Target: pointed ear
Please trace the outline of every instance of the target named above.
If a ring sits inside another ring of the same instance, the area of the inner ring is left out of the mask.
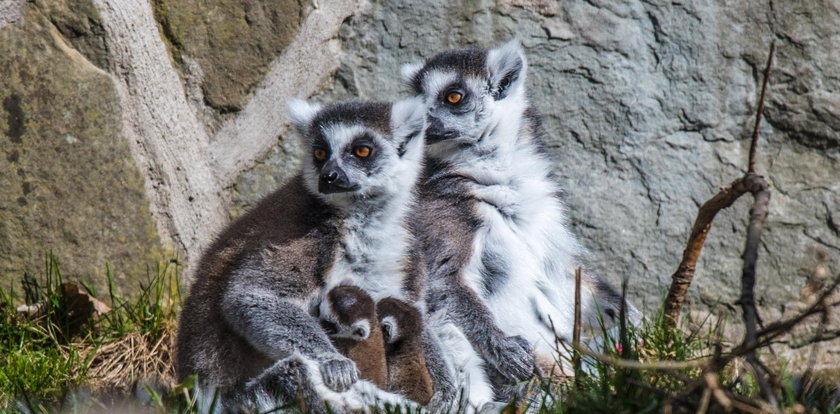
[[[423,137],[425,130],[425,106],[421,97],[415,97],[399,101],[392,104],[391,113],[391,128],[394,140],[397,147],[400,158],[408,152],[413,152],[418,148],[422,153]]]
[[[487,57],[487,65],[491,87],[491,92],[497,101],[503,99],[519,88],[524,84],[527,64],[521,45],[517,39],[513,39],[502,46],[489,50]]]
[[[424,62],[416,62],[414,63],[406,64],[402,65],[400,72],[403,80],[415,93],[421,93],[421,86],[418,77],[425,64]]]
[[[293,125],[295,125],[302,134],[306,134],[315,116],[321,108],[321,105],[316,103],[312,103],[299,99],[291,99],[288,103],[288,116]]]

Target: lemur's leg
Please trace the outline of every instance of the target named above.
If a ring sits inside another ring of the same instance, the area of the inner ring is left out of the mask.
[[[268,289],[241,279],[226,291],[222,303],[224,314],[230,326],[256,349],[273,360],[280,360],[297,352],[318,364],[324,383],[331,389],[338,392],[345,391],[358,380],[358,375],[354,362],[338,353],[319,324],[302,306],[280,296]]]
[[[241,405],[235,408],[235,412],[248,408],[256,409],[262,412],[273,410],[283,406],[294,404],[295,407],[301,408],[305,406],[306,412],[327,414],[328,410],[326,403],[322,396],[323,392],[318,391],[310,376],[312,374],[301,356],[296,355],[279,360],[257,377],[249,381],[245,386],[244,392],[240,394]]]

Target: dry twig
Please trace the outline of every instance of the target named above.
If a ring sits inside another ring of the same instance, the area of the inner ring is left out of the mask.
[[[581,269],[579,266],[575,272],[575,291],[574,314],[574,320],[572,344],[574,349],[572,360],[576,380],[576,384],[578,384],[577,378],[581,368],[581,361],[580,354],[577,350],[580,348],[581,326]]]
[[[747,175],[734,181],[730,185],[722,187],[720,192],[701,206],[692,228],[681,262],[676,272],[672,276],[672,283],[665,301],[664,308],[665,321],[672,327],[676,326],[682,306],[696,270],[696,264],[715,216],[721,210],[730,206],[741,196],[747,192],[752,193],[758,202],[758,195],[763,191],[767,191],[768,186],[762,177],[754,173],[755,165],[755,158],[761,115],[763,110],[765,93],[776,43],[772,41],[764,76],[762,90],[758,104],[756,120],[752,136]],[[757,233],[760,237],[760,227]],[[769,199],[769,192],[765,195]],[[765,196],[761,195],[763,201]],[[766,212],[766,202],[764,206]]]
[[[754,179],[747,178],[760,176],[748,175],[734,181],[730,184],[721,188],[720,192],[701,206],[691,232],[687,246],[683,254],[683,258],[677,270],[672,276],[672,283],[665,301],[664,313],[666,322],[672,327],[676,326],[679,314],[695,272],[696,264],[713,221],[719,211],[732,205],[739,197],[753,189],[756,184]]]
[[[757,147],[758,136],[762,115],[764,108],[765,95],[775,50],[775,38],[771,42],[770,49],[763,76],[762,86],[756,112],[756,117],[751,140],[751,144],[749,156],[748,171],[750,173],[755,173],[755,162]]]

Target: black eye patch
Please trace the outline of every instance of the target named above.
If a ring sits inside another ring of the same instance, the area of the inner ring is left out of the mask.
[[[459,114],[470,112],[474,109],[474,99],[472,91],[468,88],[462,80],[459,80],[442,89],[439,95],[438,100],[441,106],[448,108],[452,113]]]
[[[377,143],[376,139],[369,133],[365,133],[353,139],[349,145],[347,145],[342,156],[346,163],[353,165],[365,172],[368,175],[372,174],[375,170],[376,163],[375,162],[382,148]],[[369,148],[369,152],[365,157],[359,156],[358,148]]]
[[[324,138],[324,137],[319,134],[314,138],[310,152],[312,153],[314,162],[316,165],[320,165],[327,161],[330,157],[332,152],[330,146]],[[326,158],[319,160],[314,154],[318,150],[324,151]]]

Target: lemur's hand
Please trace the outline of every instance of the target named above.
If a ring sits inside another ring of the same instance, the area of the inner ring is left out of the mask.
[[[490,361],[505,378],[512,383],[522,382],[531,379],[534,375],[536,365],[535,360],[531,352],[531,345],[526,339],[520,336],[511,336],[504,338],[497,343],[492,344],[490,351],[493,355]]]
[[[343,392],[349,389],[359,378],[358,372],[353,361],[337,353],[324,356],[318,360],[320,372],[322,376],[325,385],[336,392]]]

